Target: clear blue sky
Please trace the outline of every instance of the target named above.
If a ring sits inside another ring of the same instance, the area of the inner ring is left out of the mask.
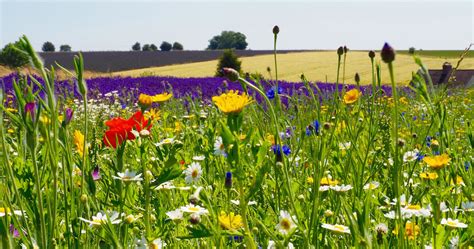
[[[285,1],[231,1],[227,0],[215,1],[112,1],[108,0],[84,1],[26,1],[0,0],[0,47],[15,40],[25,33],[38,51],[44,41],[51,41],[58,47],[62,44],[70,44],[74,50],[130,50],[133,43],[138,41],[142,44],[153,43],[159,46],[163,40],[171,42],[180,41],[186,49],[200,50],[206,47],[210,38],[224,30],[232,30],[245,33],[250,49],[272,49],[272,27],[277,23],[281,29],[278,45],[279,49],[334,49],[341,45],[346,45],[352,49],[379,49],[386,40],[397,49],[407,49],[411,46],[424,49],[463,49],[473,41],[474,6],[472,1],[418,1],[414,0],[396,1]]]

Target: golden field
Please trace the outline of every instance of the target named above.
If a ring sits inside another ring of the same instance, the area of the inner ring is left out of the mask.
[[[300,76],[303,72],[310,81],[323,81],[336,82],[337,59],[337,55],[335,51],[318,51],[316,52],[305,52],[282,54],[277,54],[279,79],[289,81],[300,81]],[[213,76],[216,69],[217,60],[210,61],[184,64],[140,69],[116,72],[112,75],[129,76],[136,77],[146,75],[175,76],[178,77],[202,77]],[[366,52],[358,51],[348,51],[346,62],[346,74],[345,81],[349,83],[354,83],[354,76],[357,71],[360,75],[362,84],[368,84],[371,80],[371,71],[370,60]],[[274,68],[273,55],[263,55],[261,56],[245,57],[241,58],[244,72],[259,72],[268,78],[267,67],[271,67],[274,76]],[[394,67],[396,70],[396,81],[400,84],[406,84],[410,81],[412,72],[416,70],[417,66],[414,62],[412,56],[404,54],[398,54],[394,63]],[[441,69],[442,64],[446,61],[456,65],[458,58],[444,58],[428,56],[422,56],[423,62],[431,69]],[[459,69],[474,69],[474,57],[464,58]],[[388,70],[386,65],[382,63],[382,81],[388,84],[389,80]],[[379,54],[377,54],[376,61],[380,60]],[[341,82],[342,80],[342,65],[341,67]]]

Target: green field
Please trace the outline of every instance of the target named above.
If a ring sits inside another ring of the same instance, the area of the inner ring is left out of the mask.
[[[336,82],[337,60],[337,55],[335,51],[316,51],[314,52],[308,52],[281,54],[278,55],[278,69],[279,79],[290,81],[300,81],[301,74],[304,73],[308,79],[313,81]],[[183,77],[204,77],[213,76],[216,69],[217,60],[210,61],[167,66],[123,71],[114,73],[114,75],[129,76],[136,77],[146,75],[157,75]],[[357,71],[361,77],[361,83],[368,84],[371,80],[371,68],[370,61],[366,51],[350,51],[347,57],[345,82],[354,83],[354,76]],[[400,84],[406,84],[410,81],[412,72],[417,71],[417,66],[414,62],[413,57],[407,54],[401,53],[397,55],[394,64],[396,68],[396,81]],[[274,68],[273,55],[263,55],[261,56],[245,57],[241,59],[244,72],[258,72],[268,77],[267,68],[270,67],[273,73]],[[422,61],[431,69],[441,69],[443,63],[446,61],[456,65],[458,58],[442,58],[422,55]],[[465,69],[470,69],[474,68],[474,58],[470,57],[463,60],[460,68]],[[389,76],[386,66],[382,64],[382,78],[383,82],[389,82]],[[378,53],[375,61],[381,60]],[[341,68],[341,81],[342,79],[342,66]]]

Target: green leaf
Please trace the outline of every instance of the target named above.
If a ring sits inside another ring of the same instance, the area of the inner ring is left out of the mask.
[[[151,185],[152,186],[158,186],[163,183],[174,179],[182,175],[182,171],[177,163],[177,159],[173,157],[171,158],[170,158],[165,162],[165,166],[163,171]]]
[[[187,226],[188,231],[189,229],[190,235],[186,236],[179,236],[178,238],[184,239],[203,238],[212,236],[212,234],[201,222],[199,225],[195,226]]]

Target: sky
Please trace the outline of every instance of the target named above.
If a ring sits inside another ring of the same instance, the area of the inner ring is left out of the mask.
[[[390,1],[385,0],[373,1],[348,0],[344,1],[272,1],[268,0],[240,1],[230,0],[212,1],[194,0],[162,1],[66,0],[35,1],[13,0],[0,0],[0,46],[16,41],[21,35],[26,35],[36,49],[40,50],[44,41],[51,41],[58,49],[60,44],[69,44],[74,51],[100,51],[104,50],[127,51],[137,41],[142,44],[153,43],[159,47],[162,41],[180,42],[186,50],[201,50],[206,48],[210,39],[224,30],[238,31],[246,35],[249,49],[258,50],[273,48],[273,38],[272,29],[274,25],[280,26],[277,49],[335,49],[343,44],[353,50],[380,49],[385,41],[397,49],[405,50],[411,47],[425,49],[463,49],[473,42],[474,28],[474,1],[436,1],[418,0]]]

